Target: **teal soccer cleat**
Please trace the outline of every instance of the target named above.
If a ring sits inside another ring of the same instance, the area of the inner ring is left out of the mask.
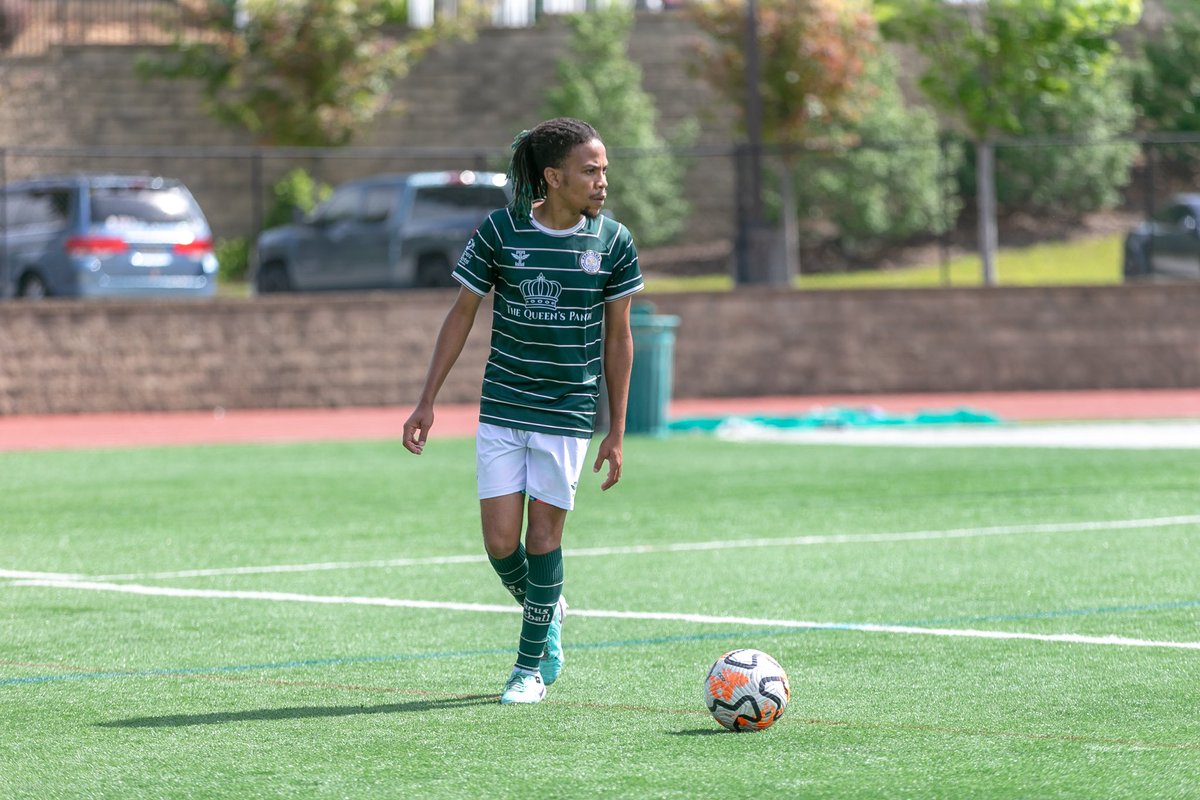
[[[540,702],[545,697],[545,686],[540,675],[527,673],[518,670],[514,670],[507,681],[500,699],[500,704],[531,704]]]
[[[539,671],[544,682],[547,686],[553,684],[557,679],[562,669],[564,661],[564,653],[561,638],[563,621],[568,606],[564,598],[560,596],[551,622],[548,629],[545,650],[539,665]]]

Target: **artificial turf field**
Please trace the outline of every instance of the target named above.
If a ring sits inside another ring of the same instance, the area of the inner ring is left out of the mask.
[[[1140,798],[1200,797],[1200,520],[1198,451],[873,448],[730,443],[702,437],[626,441],[624,481],[605,495],[587,470],[566,535],[567,667],[538,707],[501,707],[496,699],[513,659],[519,611],[480,555],[471,440],[435,438],[419,459],[394,442],[0,453],[0,798],[114,797],[479,798],[701,797]],[[768,731],[741,735],[722,731],[700,704],[702,680],[715,657],[738,646],[774,654],[791,675],[792,699],[784,717]]]

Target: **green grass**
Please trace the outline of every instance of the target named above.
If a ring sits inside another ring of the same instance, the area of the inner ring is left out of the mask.
[[[1043,244],[1025,248],[1003,248],[998,254],[996,268],[999,285],[1017,286],[1117,284],[1121,282],[1121,258],[1122,238],[1118,235],[1063,243]],[[885,270],[869,270],[841,273],[802,274],[793,282],[797,288],[812,289],[911,288],[982,285],[981,259],[976,255],[953,257],[946,265],[936,264]],[[726,275],[706,275],[693,277],[653,277],[647,280],[647,290],[653,292],[688,291],[722,291],[732,289],[732,279]]]
[[[171,597],[0,583],[0,698],[6,734],[0,741],[0,798],[754,797],[1091,798],[1200,796],[1200,653],[1193,650],[688,622],[568,616],[566,670],[539,707],[501,708],[495,701],[516,647],[517,614],[213,597]],[[486,563],[349,567],[346,562],[480,553],[471,440],[435,438],[419,460],[393,442],[111,450],[0,454],[0,569],[84,574],[142,586],[511,605]],[[1200,640],[1198,525],[1111,527],[952,538],[566,556],[567,594],[575,610],[601,609],[1184,641]],[[1200,455],[1189,451],[849,448],[730,443],[687,437],[627,442],[624,481],[605,495],[587,472],[567,532],[567,551],[587,548],[1142,519],[1194,514]],[[700,705],[702,677],[719,653],[743,645],[774,654],[791,673],[792,702],[781,722],[761,734],[722,733]],[[153,578],[162,571],[337,562],[340,569]]]

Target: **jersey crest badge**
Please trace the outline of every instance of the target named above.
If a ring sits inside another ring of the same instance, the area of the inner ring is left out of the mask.
[[[525,267],[525,261],[529,258],[530,254],[526,251],[522,250],[518,250],[513,253],[513,257],[516,262],[516,266],[521,267]]]
[[[602,263],[601,256],[598,252],[591,250],[587,250],[580,255],[579,262],[580,268],[586,273],[590,275],[595,275],[600,271]]]

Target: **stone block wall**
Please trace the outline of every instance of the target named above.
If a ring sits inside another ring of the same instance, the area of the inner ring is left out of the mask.
[[[673,356],[676,398],[786,394],[1200,387],[1200,285],[1132,286],[817,292],[752,289],[710,294],[661,294],[649,296],[658,312],[681,317]],[[450,289],[396,293],[306,295],[193,302],[66,301],[0,303],[0,414],[410,405],[420,391],[436,333],[455,294]],[[444,403],[476,400],[487,353],[490,310],[484,306],[464,352],[439,397]]]

